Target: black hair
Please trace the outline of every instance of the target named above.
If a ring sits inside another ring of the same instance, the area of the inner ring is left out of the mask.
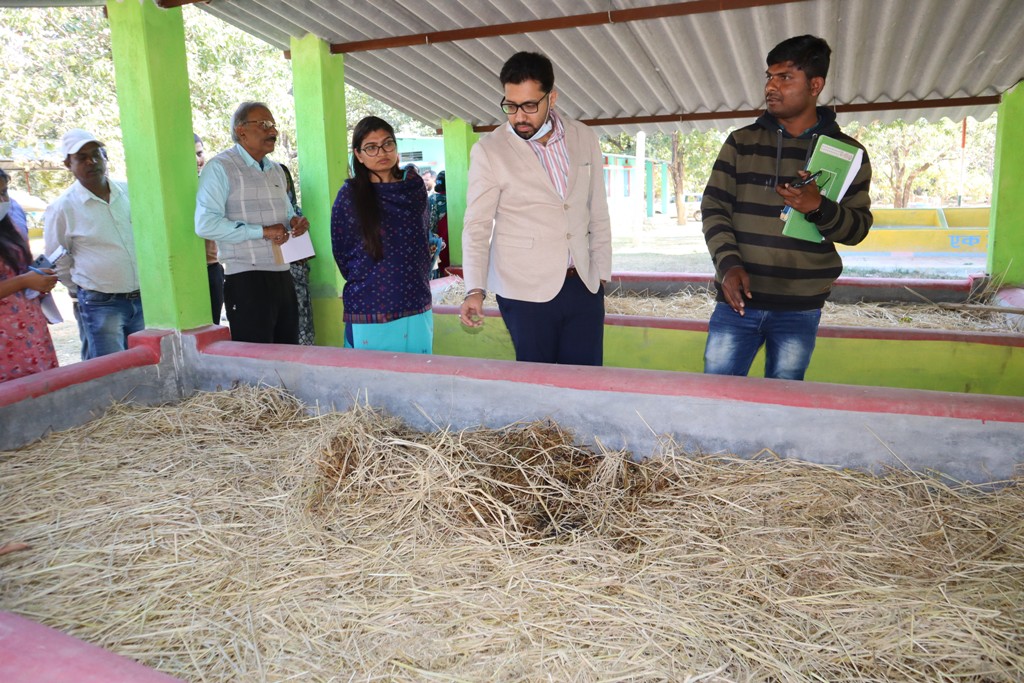
[[[387,121],[375,116],[367,116],[358,122],[353,131],[351,147],[352,153],[353,203],[367,253],[376,261],[383,259],[383,247],[381,231],[381,214],[376,191],[370,178],[371,172],[356,156],[355,151],[361,149],[363,140],[371,133],[382,130],[395,139],[394,129]],[[399,168],[397,162],[390,172],[396,177],[399,175]]]
[[[826,78],[830,64],[831,49],[824,39],[809,34],[790,38],[776,45],[767,55],[766,62],[769,67],[778,64],[792,62],[795,67],[803,71],[808,79],[816,77]]]
[[[554,84],[554,75],[552,63],[547,57],[541,54],[532,52],[518,52],[506,61],[502,68],[499,78],[502,85],[510,84],[519,84],[530,79],[539,82],[543,91],[547,93],[552,91]]]
[[[15,226],[9,212],[0,221],[0,258],[9,265],[16,274],[20,274],[28,265],[31,260],[31,252],[27,243]],[[10,181],[10,177],[4,170],[0,168],[0,179]]]
[[[195,133],[194,134],[194,143],[202,144],[203,142],[202,138]]]

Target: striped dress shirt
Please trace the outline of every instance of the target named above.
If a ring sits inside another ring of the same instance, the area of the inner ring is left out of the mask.
[[[556,112],[552,109],[551,118],[553,127],[552,132],[546,144],[538,142],[529,141],[530,145],[547,174],[559,196],[564,199],[567,193],[569,162],[569,155],[565,137],[565,129]]]

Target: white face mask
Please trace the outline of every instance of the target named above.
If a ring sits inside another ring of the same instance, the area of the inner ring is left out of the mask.
[[[10,207],[10,201],[6,201],[4,202],[0,202],[0,220],[3,220],[8,214]]]
[[[530,141],[536,141],[542,138],[546,135],[553,129],[553,125],[550,116],[546,120],[544,124],[539,128],[535,134],[528,139]]]

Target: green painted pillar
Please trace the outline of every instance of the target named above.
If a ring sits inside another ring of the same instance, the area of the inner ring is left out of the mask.
[[[471,125],[460,119],[442,120],[445,154],[445,181],[446,187],[450,261],[453,266],[462,264],[461,242],[467,198],[470,149],[480,137],[473,131]]]
[[[344,343],[341,294],[343,281],[333,257],[330,230],[330,220],[333,203],[340,188],[347,176],[347,139],[344,88],[344,59],[342,55],[331,55],[329,44],[308,33],[304,38],[291,38],[291,56],[296,117],[298,157],[300,166],[301,209],[310,222],[310,234],[317,256],[310,261],[310,291],[317,345],[342,347]]]
[[[650,161],[645,161],[645,204],[646,216],[649,218],[654,215],[654,181],[653,174],[654,164]]]
[[[1024,195],[1019,188],[1024,174],[1024,82],[1020,82],[1003,94],[998,114],[988,255],[988,273],[995,277],[1002,277],[1005,285],[1024,286]]]
[[[123,2],[107,0],[118,101],[123,135],[135,246],[147,327],[184,330],[210,324],[210,302],[203,241],[194,234],[195,197],[198,185],[192,129],[192,120],[182,12],[180,8],[161,9],[151,2]]]

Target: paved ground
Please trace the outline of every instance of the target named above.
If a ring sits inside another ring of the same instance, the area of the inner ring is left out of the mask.
[[[713,273],[712,264],[704,242],[700,223],[692,222],[677,226],[675,219],[656,215],[650,223],[632,228],[615,228],[613,242],[613,268],[615,272],[664,272]],[[986,264],[984,256],[915,257],[911,254],[875,255],[846,254],[844,258],[844,274],[855,276],[871,276],[933,278],[960,278],[985,271]],[[66,322],[50,326],[60,364],[65,365],[79,361],[80,344],[70,298],[63,286],[58,285],[53,293]],[[42,239],[34,239],[31,246],[34,254],[43,253]]]
[[[662,272],[713,273],[712,263],[704,241],[700,223],[694,221],[678,226],[674,219],[656,215],[649,224],[631,229],[616,230],[613,240],[613,270],[620,272],[636,271]],[[986,271],[985,255],[918,256],[911,253],[876,254],[847,252],[843,256],[845,276],[913,277],[918,278],[961,278]]]

